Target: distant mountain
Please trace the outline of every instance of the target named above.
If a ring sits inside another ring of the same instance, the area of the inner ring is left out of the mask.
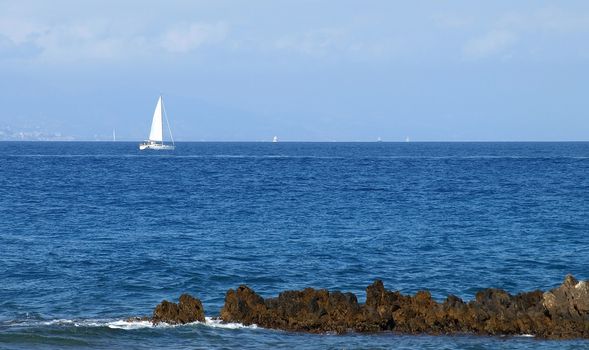
[[[14,130],[9,127],[0,128],[0,141],[72,141],[76,139],[71,136],[64,135],[59,132],[49,132],[37,130]]]

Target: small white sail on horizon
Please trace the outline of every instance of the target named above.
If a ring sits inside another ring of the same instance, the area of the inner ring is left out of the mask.
[[[274,136],[272,141],[273,143],[277,143],[278,141],[278,137],[276,136]]]
[[[152,149],[155,150],[174,150],[175,146],[170,127],[169,123],[163,104],[163,99],[161,95],[160,95],[157,102],[155,110],[153,115],[151,127],[149,137],[145,142],[139,145],[140,150]],[[170,135],[170,138],[172,142],[172,145],[166,144],[163,143],[163,117],[165,117]]]

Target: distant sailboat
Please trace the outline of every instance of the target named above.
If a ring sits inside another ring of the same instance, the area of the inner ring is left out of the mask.
[[[116,142],[116,133],[114,128],[113,131],[113,142]]]
[[[174,150],[175,146],[172,135],[168,119],[163,106],[163,100],[160,94],[153,116],[149,138],[149,139],[139,145],[139,149],[142,150],[152,149],[153,150]],[[163,117],[165,117],[170,135],[170,138],[172,142],[172,145],[166,144],[163,143]]]
[[[382,141],[381,137],[378,137],[376,142],[382,142]]]
[[[405,142],[410,142],[410,139],[408,135],[405,139]]]
[[[274,136],[272,141],[273,143],[277,143],[278,141],[278,137],[276,136]]]

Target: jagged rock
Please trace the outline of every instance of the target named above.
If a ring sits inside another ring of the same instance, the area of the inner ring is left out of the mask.
[[[163,322],[170,324],[184,324],[198,321],[203,322],[205,321],[204,310],[201,301],[187,294],[184,294],[180,296],[178,304],[173,303],[166,300],[162,301],[159,305],[157,305],[153,313],[152,322],[156,324]]]
[[[506,335],[529,334],[547,338],[565,338],[580,337],[589,338],[589,290],[587,282],[577,282],[572,276],[568,276],[562,286],[547,293],[536,291],[512,295],[503,290],[490,288],[479,291],[474,300],[467,303],[452,294],[442,303],[435,302],[428,291],[420,291],[415,296],[403,295],[398,291],[386,291],[382,282],[378,280],[366,288],[366,303],[360,306],[354,294],[307,288],[302,291],[288,291],[280,293],[278,297],[265,300],[247,286],[240,286],[236,291],[230,290],[226,293],[225,304],[221,312],[221,319],[226,322],[240,322],[246,324],[257,324],[263,327],[295,331],[343,333],[349,331],[369,332],[384,331],[394,331],[406,333],[425,333],[436,334],[469,333],[493,335]]]
[[[399,301],[402,296],[399,292],[395,292],[385,291],[382,280],[376,280],[373,284],[367,287],[366,292],[367,295],[364,307],[364,313],[368,321],[379,324],[377,328],[387,330],[385,329],[390,329],[394,326],[393,317],[393,313],[400,308]]]
[[[239,322],[246,325],[257,324],[262,324],[261,317],[265,314],[266,310],[263,298],[256,294],[253,290],[243,284],[235,291],[231,288],[226,294],[225,303],[220,316],[225,322]]]
[[[572,275],[567,275],[562,285],[559,287],[547,292],[543,294],[543,304],[550,313],[552,315],[575,319],[588,319],[589,315],[589,283],[585,281],[578,282]]]
[[[227,322],[240,322],[246,325],[255,324],[268,328],[275,328],[296,331],[321,332],[335,332],[342,333],[354,327],[361,316],[361,311],[355,295],[351,293],[332,292],[307,288],[302,291],[288,291],[280,293],[278,297],[265,300],[246,286],[241,286],[236,290],[229,290],[226,295],[225,304],[221,312],[221,319]]]
[[[545,330],[547,337],[560,338],[582,337],[589,338],[589,285],[588,281],[578,281],[571,275],[567,275],[561,286],[544,293],[542,303],[545,308],[545,312],[550,319],[549,327]]]

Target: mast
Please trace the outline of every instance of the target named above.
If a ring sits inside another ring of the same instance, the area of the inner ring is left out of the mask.
[[[171,129],[169,121],[169,119],[166,112],[165,107],[163,103],[163,99],[160,95],[162,109],[167,125],[171,140],[173,146],[174,145],[175,145]]]

